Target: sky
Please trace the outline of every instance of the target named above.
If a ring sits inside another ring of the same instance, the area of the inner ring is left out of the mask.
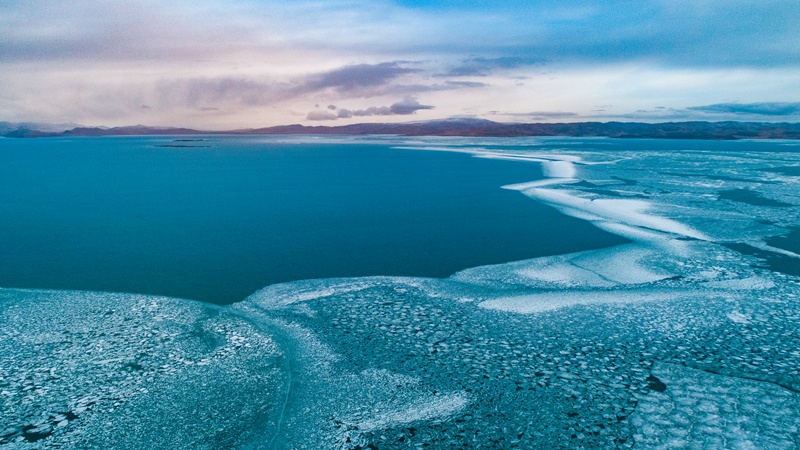
[[[363,122],[405,122],[468,116],[502,122],[526,122],[734,120],[780,122],[800,122],[800,1],[794,0],[163,0],[1,0],[0,5],[0,121],[60,123],[70,122],[88,126],[182,126],[210,130],[249,128],[288,124],[335,125]]]

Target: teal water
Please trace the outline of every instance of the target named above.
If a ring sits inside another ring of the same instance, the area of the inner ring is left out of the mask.
[[[208,136],[202,141],[184,141],[166,137],[118,137],[63,139],[2,139],[0,148],[0,287],[90,290],[165,295],[225,304],[238,301],[268,284],[299,279],[381,275],[443,277],[469,267],[598,248],[623,242],[622,238],[601,231],[586,222],[565,215],[500,186],[541,178],[539,164],[473,158],[467,154],[395,149],[382,143],[312,142],[307,139]]]

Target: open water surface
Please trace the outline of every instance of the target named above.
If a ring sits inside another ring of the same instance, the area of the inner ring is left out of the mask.
[[[395,149],[383,142],[316,142],[304,140],[210,136],[198,141],[181,138],[148,137],[55,139],[4,139],[0,145],[0,258],[11,263],[0,265],[0,286],[126,292],[187,298],[221,304],[232,303],[269,284],[302,279],[378,275],[445,277],[465,268],[602,247],[623,242],[616,236],[499,187],[542,177],[539,165],[473,158],[466,154]]]

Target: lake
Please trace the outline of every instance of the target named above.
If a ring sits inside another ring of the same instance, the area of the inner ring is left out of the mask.
[[[222,304],[238,301],[269,284],[300,279],[384,275],[444,277],[464,268],[605,247],[625,240],[499,186],[542,178],[539,164],[474,158],[469,154],[398,149],[381,141],[320,140],[305,138],[207,136],[203,138],[147,137],[0,139],[0,286],[7,287],[125,292],[187,298]]]
[[[795,448],[800,424],[798,390],[800,297],[798,240],[800,227],[800,143],[785,141],[721,142],[578,138],[259,137],[207,136],[0,140],[0,418],[0,444],[20,448],[255,448],[278,449],[539,448],[654,448],[676,446]]]

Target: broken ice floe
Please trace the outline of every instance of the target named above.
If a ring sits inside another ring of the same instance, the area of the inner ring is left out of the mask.
[[[630,419],[638,427],[634,436],[638,448],[728,448],[783,449],[797,448],[800,429],[800,398],[797,393],[771,383],[714,374],[670,364],[655,364],[652,373],[665,386],[662,392],[652,391],[640,399],[636,412]]]
[[[269,288],[252,296],[249,301],[232,306],[238,311],[249,316],[259,325],[273,330],[275,340],[292,351],[286,356],[290,374],[287,393],[275,431],[270,440],[260,440],[258,444],[273,448],[299,448],[306,449],[366,447],[369,442],[364,435],[419,422],[436,423],[450,418],[460,412],[470,401],[467,393],[456,390],[448,392],[434,388],[413,375],[401,374],[386,368],[378,369],[371,367],[361,369],[353,366],[346,353],[335,343],[324,343],[317,332],[303,326],[303,321],[288,321],[275,314],[265,314],[264,304],[268,310],[275,307],[270,301]],[[360,280],[350,280],[357,289],[337,291],[347,296],[356,295],[380,283],[377,278],[371,282]],[[298,299],[283,299],[290,305],[308,297],[303,289],[298,289]],[[316,311],[307,316],[308,320],[325,319]],[[287,310],[297,314],[297,308],[290,306]],[[337,285],[344,287],[346,280],[338,280]],[[318,297],[325,300],[336,296]]]
[[[0,415],[3,419],[0,442],[12,448],[160,448],[199,447],[216,448],[238,446],[250,441],[253,435],[269,434],[275,418],[275,405],[285,383],[281,351],[269,336],[252,327],[248,322],[212,306],[184,300],[121,294],[0,289]]]

